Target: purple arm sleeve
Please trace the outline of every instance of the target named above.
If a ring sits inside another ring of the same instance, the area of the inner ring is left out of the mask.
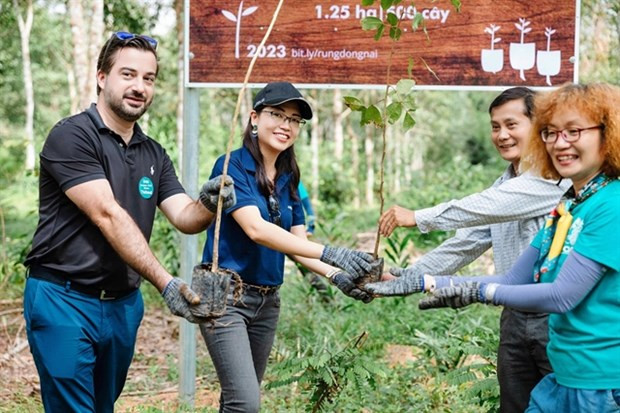
[[[581,255],[573,250],[568,256],[555,280],[550,283],[519,285],[500,285],[495,292],[493,300],[494,304],[507,306],[519,310],[555,313],[564,313],[576,307],[601,278],[605,272],[606,268],[600,264]]]
[[[532,282],[533,267],[537,259],[539,251],[536,247],[529,246],[519,257],[508,273],[501,275],[464,277],[466,276],[435,276],[436,284],[436,288],[440,288],[452,285],[459,284],[463,282],[476,281],[482,283],[488,283],[509,284],[513,285],[522,284],[527,284]]]

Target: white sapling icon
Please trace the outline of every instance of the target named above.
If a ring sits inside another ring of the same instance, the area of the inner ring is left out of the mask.
[[[501,26],[497,26],[491,23],[490,26],[484,29],[484,32],[491,35],[491,49],[483,49],[481,52],[481,59],[482,67],[485,72],[489,72],[496,73],[502,70],[503,66],[503,49],[494,49],[495,44],[501,41],[501,38],[495,36],[495,35]]]
[[[536,57],[536,50],[535,43],[524,43],[525,34],[530,32],[532,30],[529,26],[531,23],[524,18],[519,18],[520,24],[515,22],[515,26],[520,32],[520,43],[511,43],[509,52],[511,67],[516,70],[519,70],[521,79],[525,81],[524,70],[529,70],[534,66]]]
[[[537,70],[540,75],[546,76],[546,83],[551,86],[551,82],[550,77],[556,75],[560,72],[561,62],[561,50],[552,51],[550,50],[551,40],[551,36],[557,31],[550,28],[545,28],[545,34],[547,38],[547,47],[546,51],[537,51]]]
[[[222,14],[229,20],[236,23],[235,49],[235,58],[239,60],[239,46],[241,23],[242,17],[247,16],[251,14],[257,10],[258,6],[253,6],[243,10],[243,1],[241,1],[239,5],[238,14],[236,15],[229,11],[222,9]]]

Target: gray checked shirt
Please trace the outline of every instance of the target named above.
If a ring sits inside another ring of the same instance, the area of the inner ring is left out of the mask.
[[[457,230],[455,235],[419,259],[413,266],[422,273],[438,275],[443,274],[452,274],[473,261],[491,247],[493,248],[495,270],[497,274],[505,274],[531,241],[543,224],[544,218],[558,203],[561,197],[572,184],[570,180],[565,179],[560,182],[546,180],[528,173],[517,176],[510,164],[505,172],[488,189],[461,199],[447,202],[415,212],[417,225],[420,231],[425,232],[433,230]]]

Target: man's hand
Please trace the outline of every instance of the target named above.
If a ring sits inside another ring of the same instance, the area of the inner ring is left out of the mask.
[[[320,259],[321,261],[333,266],[339,267],[355,279],[362,276],[371,271],[371,264],[374,260],[370,254],[341,247],[337,247],[325,246]]]
[[[221,183],[221,175],[220,175],[208,181],[203,185],[199,195],[199,198],[202,204],[211,212],[216,213],[219,191]],[[230,176],[226,176],[222,190],[222,196],[223,208],[224,210],[233,206],[236,204],[236,197],[234,189],[234,184],[233,180]]]
[[[172,314],[183,317],[189,321],[189,322],[199,324],[208,320],[193,315],[190,310],[190,307],[200,305],[200,298],[189,286],[189,285],[179,278],[175,277],[167,284],[162,293],[164,299]]]
[[[444,307],[459,308],[464,307],[477,302],[485,303],[487,302],[484,296],[483,291],[485,285],[477,282],[466,282],[458,285],[442,288],[434,291],[432,295],[420,300],[419,305],[419,309],[424,310],[434,308],[446,308]]]
[[[381,215],[379,222],[379,232],[386,237],[390,236],[394,229],[398,227],[412,227],[416,225],[415,216],[415,211],[411,210],[395,205],[390,208]]]
[[[390,268],[389,272],[398,278],[393,279],[389,281],[378,282],[366,284],[364,287],[365,290],[373,294],[380,296],[406,296],[415,293],[422,292],[424,289],[424,275],[415,269],[414,266],[406,269],[398,268]]]
[[[330,278],[331,283],[340,289],[344,294],[357,300],[361,300],[365,303],[368,303],[373,300],[372,296],[364,291],[358,288],[353,281],[356,277],[353,276],[343,271],[338,272]]]

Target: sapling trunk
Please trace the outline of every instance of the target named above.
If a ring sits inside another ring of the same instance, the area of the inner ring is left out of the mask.
[[[258,57],[259,53],[255,53],[247,70],[242,87],[239,93],[234,113],[232,120],[232,124],[226,151],[225,161],[223,166],[222,177],[221,181],[216,214],[216,219],[214,231],[213,260],[211,268],[212,272],[218,272],[219,252],[219,237],[221,222],[221,216],[223,207],[222,198],[222,191],[224,186],[225,176],[226,178],[234,138],[236,122],[239,115],[241,103],[252,71],[255,63]],[[279,1],[269,26],[257,50],[261,50],[268,38],[275,24],[278,15],[284,0]]]

